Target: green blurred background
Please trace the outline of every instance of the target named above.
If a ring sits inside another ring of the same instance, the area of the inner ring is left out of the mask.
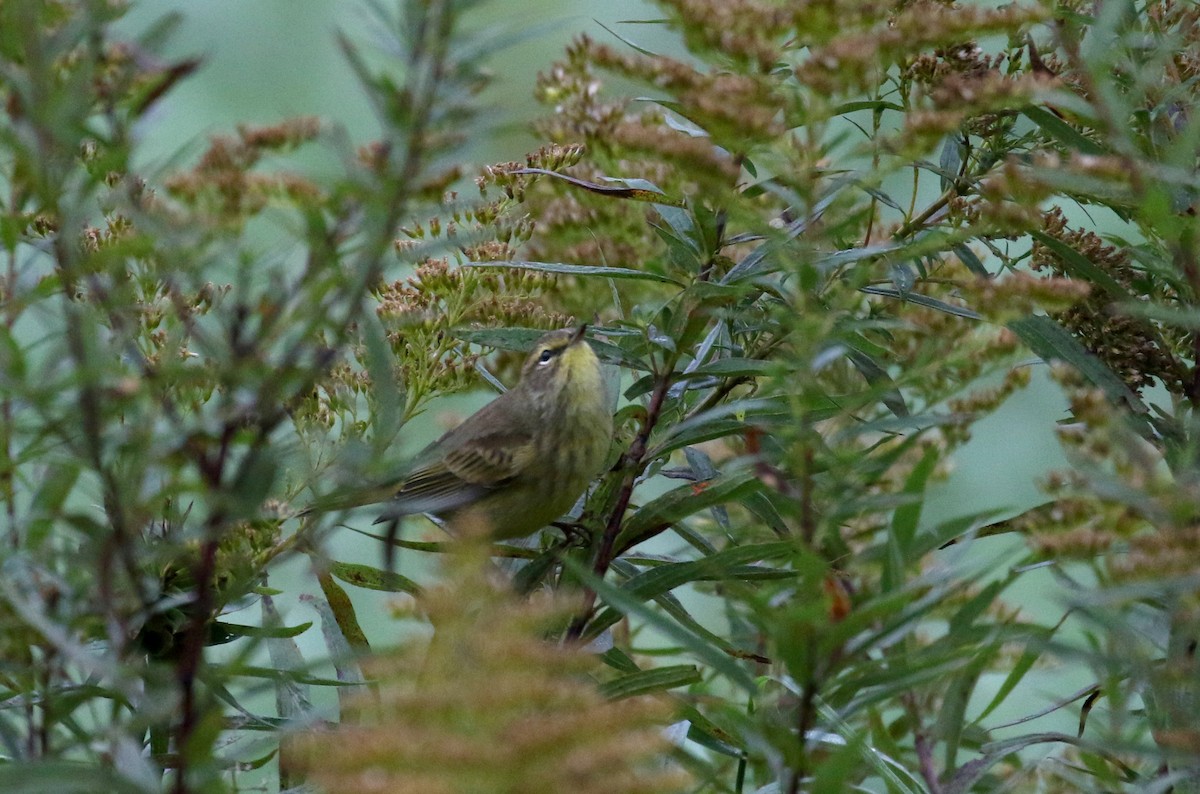
[[[231,129],[238,122],[267,123],[291,116],[314,115],[343,124],[357,142],[371,139],[378,127],[338,45],[337,33],[344,34],[386,69],[390,52],[378,32],[377,15],[364,0],[147,0],[135,3],[123,26],[132,33],[146,31],[169,14],[179,22],[162,51],[170,57],[202,56],[203,68],[157,106],[144,126],[142,161],[146,166],[168,163],[182,153],[195,153],[208,134]],[[483,3],[468,13],[465,25],[484,50],[494,53],[485,60],[495,79],[482,98],[487,111],[479,128],[485,133],[471,138],[464,155],[475,162],[518,158],[536,143],[526,123],[538,110],[532,92],[536,74],[555,59],[572,37],[582,32],[612,40],[605,27],[614,28],[629,20],[649,20],[658,16],[651,4],[637,0],[613,0],[601,3],[574,0]],[[657,25],[642,25],[625,33],[653,47],[663,44],[666,34]],[[379,0],[379,8],[394,16],[396,2]]]

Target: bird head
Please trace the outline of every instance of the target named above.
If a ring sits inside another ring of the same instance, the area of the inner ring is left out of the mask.
[[[594,389],[600,385],[599,362],[590,345],[585,341],[584,336],[587,326],[583,324],[577,327],[558,330],[545,334],[539,339],[522,367],[522,385],[535,395],[548,396],[558,394],[566,387]]]

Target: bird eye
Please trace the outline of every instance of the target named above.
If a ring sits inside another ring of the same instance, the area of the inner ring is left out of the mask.
[[[544,349],[539,357],[538,361],[543,364],[549,362],[553,355],[553,351],[548,348]]]

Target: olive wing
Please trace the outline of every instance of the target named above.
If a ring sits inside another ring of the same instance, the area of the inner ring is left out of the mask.
[[[443,451],[436,447],[430,452],[439,452],[427,464],[419,465],[408,474],[381,516],[384,520],[400,515],[425,512],[437,513],[454,510],[478,500],[489,492],[510,482],[531,464],[536,450],[531,437],[522,433],[502,432],[481,436]]]

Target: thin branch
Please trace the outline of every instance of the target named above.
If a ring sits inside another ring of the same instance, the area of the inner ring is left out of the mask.
[[[807,737],[815,722],[816,714],[815,702],[817,690],[816,681],[810,676],[803,686],[800,702],[797,707],[796,720],[797,739],[800,753],[798,762],[793,769],[788,789],[788,794],[798,794],[802,781],[808,776],[808,760]]]
[[[914,749],[917,756],[920,773],[925,782],[930,794],[941,794],[942,789],[934,758],[934,746],[930,741],[922,721],[915,695],[907,693],[900,697],[904,707],[908,714],[913,726]]]

